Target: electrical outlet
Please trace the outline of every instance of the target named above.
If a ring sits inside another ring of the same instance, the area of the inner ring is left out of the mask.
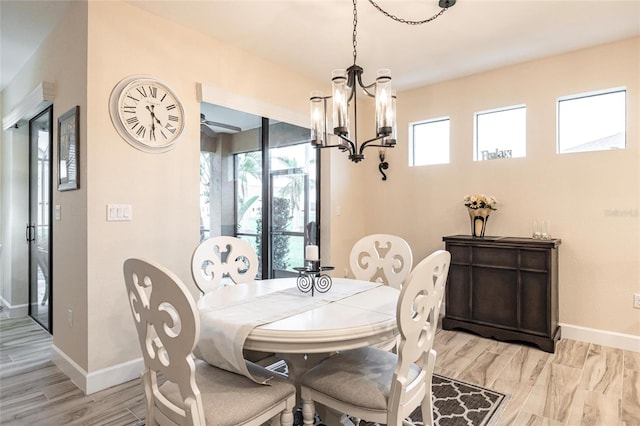
[[[634,308],[640,309],[640,293],[636,293],[635,292],[633,301],[634,300],[633,304]]]

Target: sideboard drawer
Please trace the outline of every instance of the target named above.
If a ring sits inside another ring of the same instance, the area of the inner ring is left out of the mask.
[[[518,264],[518,252],[508,248],[490,247],[473,247],[473,264],[480,265],[491,265],[495,266],[516,268]]]

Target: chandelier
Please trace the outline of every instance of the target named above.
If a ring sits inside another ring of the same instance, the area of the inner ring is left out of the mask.
[[[332,96],[325,96],[320,92],[312,92],[310,99],[311,105],[311,144],[318,148],[328,148],[337,147],[342,151],[347,152],[350,160],[357,163],[366,158],[363,152],[366,147],[391,148],[396,145],[396,95],[391,86],[391,74],[389,69],[379,69],[375,82],[367,85],[362,82],[363,68],[357,65],[357,0],[353,0],[353,31],[352,35],[353,55],[353,64],[346,69],[337,69],[332,72]],[[375,98],[375,137],[358,144],[358,138],[356,85],[360,87],[367,96]],[[374,7],[386,16],[398,22],[413,25],[418,25],[434,20],[455,4],[457,0],[440,0],[438,5],[442,8],[436,15],[421,21],[412,21],[399,18],[387,12],[372,0],[368,0]],[[328,100],[332,100],[331,122],[328,115]],[[335,135],[338,139],[337,143],[333,144],[329,142],[330,135]],[[351,106],[353,111],[353,125],[352,127],[349,112]],[[381,165],[384,160],[384,154],[380,153]]]

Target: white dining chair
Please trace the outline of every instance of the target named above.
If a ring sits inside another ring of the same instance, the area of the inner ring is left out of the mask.
[[[433,345],[439,314],[451,258],[448,251],[438,250],[420,262],[414,269],[402,288],[397,305],[397,321],[400,337],[397,354],[371,346],[337,353],[321,362],[301,377],[301,394],[304,425],[314,425],[315,402],[352,417],[391,426],[399,426],[420,405],[425,426],[433,424],[431,387],[436,355]]]
[[[240,238],[228,236],[219,236],[203,240],[196,248],[192,256],[192,275],[195,282],[202,294],[219,287],[223,282],[223,280],[230,281],[236,284],[253,281],[256,277],[259,264],[256,252],[248,242]]]
[[[356,279],[382,282],[399,290],[411,271],[413,260],[412,250],[407,242],[399,236],[384,234],[370,234],[357,241],[351,250],[349,259],[351,270]]]
[[[256,252],[248,242],[240,238],[229,236],[217,236],[204,240],[197,246],[192,255],[192,276],[197,287],[203,295],[208,292],[225,285],[251,282],[255,279],[258,272],[259,262]],[[245,359],[256,362],[264,359],[274,354],[250,350],[243,350]]]
[[[292,426],[296,395],[294,386],[274,376],[267,385],[256,384],[247,377],[220,369],[194,358],[192,352],[199,338],[200,322],[194,299],[185,285],[175,274],[163,267],[141,259],[132,259],[125,260],[123,268],[128,299],[137,330],[144,361],[144,370],[142,377],[147,409],[147,425],[213,425],[217,426],[260,425],[274,418],[277,424]],[[249,363],[250,370],[258,374],[269,374],[267,370]]]

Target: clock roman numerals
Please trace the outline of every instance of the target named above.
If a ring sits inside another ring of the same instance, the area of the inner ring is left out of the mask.
[[[149,89],[151,97],[156,98],[157,98],[157,87],[149,86]]]
[[[143,138],[145,137],[146,131],[146,127],[142,125],[140,125],[140,126],[136,132],[137,135]]]
[[[130,125],[132,130],[136,128],[137,125],[138,127],[139,121],[137,117],[131,117],[126,120],[127,124],[129,124]]]
[[[144,87],[145,86],[141,86],[136,88],[136,89],[144,98],[148,97],[147,93]]]

